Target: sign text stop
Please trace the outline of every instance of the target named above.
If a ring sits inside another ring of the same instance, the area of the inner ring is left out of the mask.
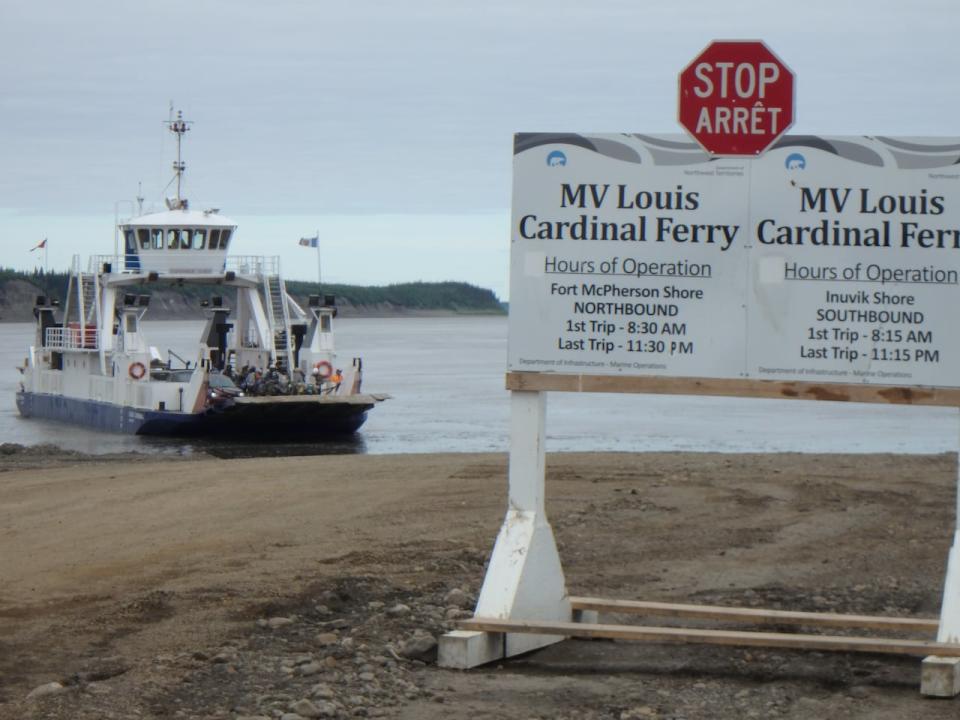
[[[794,74],[762,41],[714,41],[682,71],[679,77],[679,121],[707,152],[714,155],[755,156],[761,154],[792,125],[794,112]]]

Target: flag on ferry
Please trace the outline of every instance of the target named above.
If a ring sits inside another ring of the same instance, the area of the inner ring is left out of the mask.
[[[301,238],[299,241],[299,245],[307,247],[313,247],[315,248],[319,246],[319,235],[311,238]]]
[[[37,249],[44,249],[46,246],[47,242],[47,238],[44,238],[39,244],[29,250],[32,252]]]

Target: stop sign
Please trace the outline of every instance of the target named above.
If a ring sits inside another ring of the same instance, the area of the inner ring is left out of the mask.
[[[679,75],[678,122],[712,155],[755,156],[764,152],[792,125],[794,112],[794,74],[762,41],[713,41]]]

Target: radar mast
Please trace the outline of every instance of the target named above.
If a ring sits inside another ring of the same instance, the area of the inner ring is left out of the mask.
[[[193,122],[184,120],[182,111],[177,111],[175,119],[173,116],[173,108],[171,103],[170,114],[170,118],[166,123],[169,130],[176,135],[177,157],[173,164],[173,168],[175,172],[176,188],[176,199],[167,199],[167,204],[169,209],[186,209],[188,204],[186,199],[181,197],[181,184],[186,165],[181,158],[181,151],[182,137],[190,128]]]

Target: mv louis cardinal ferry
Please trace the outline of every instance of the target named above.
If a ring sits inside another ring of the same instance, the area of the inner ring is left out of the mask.
[[[165,211],[140,215],[117,225],[123,253],[92,257],[86,270],[74,256],[66,299],[62,304],[39,296],[35,306],[36,336],[23,365],[16,400],[21,415],[63,421],[106,431],[152,435],[282,436],[321,439],[326,435],[353,433],[364,423],[368,411],[386,395],[361,394],[362,360],[357,357],[341,365],[334,353],[333,322],[337,313],[333,297],[311,296],[304,308],[287,293],[277,257],[227,256],[237,225],[214,209],[193,210],[181,195],[181,139],[189,126],[180,113],[167,124],[177,139],[176,198],[167,199]],[[150,290],[167,285],[210,285],[217,294],[205,302],[207,319],[195,358],[173,362],[171,352],[165,359],[143,334],[142,321],[150,305]]]

